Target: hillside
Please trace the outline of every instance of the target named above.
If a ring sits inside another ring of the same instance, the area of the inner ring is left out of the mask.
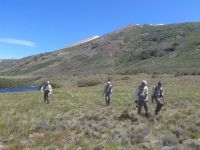
[[[15,59],[0,59],[0,70],[4,70],[9,68],[16,64],[17,60]]]
[[[174,73],[178,72],[185,73],[200,73],[200,23],[181,23],[183,24],[160,25],[131,25],[92,40],[88,41],[56,51],[28,57],[17,60],[14,64],[6,63],[0,63],[0,75],[20,75],[24,74],[39,75],[64,75],[62,74],[70,75],[85,74],[112,73],[113,70],[118,73],[123,74],[136,74],[141,72],[152,73]]]

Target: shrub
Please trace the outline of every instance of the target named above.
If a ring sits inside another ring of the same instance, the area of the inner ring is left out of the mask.
[[[127,80],[131,79],[127,76],[125,76],[120,79],[122,80]]]
[[[12,79],[0,78],[0,88],[5,88],[18,87],[22,87],[30,85],[32,85],[32,83],[34,80],[38,80],[36,79]]]
[[[155,73],[154,72],[151,76],[151,78],[159,78],[160,77],[159,74]]]
[[[54,88],[61,88],[62,86],[56,83],[51,83],[53,89]]]
[[[101,82],[97,80],[79,80],[81,81],[77,81],[77,86],[80,87],[87,87],[99,85]]]
[[[178,142],[178,141],[174,135],[167,134],[165,135],[164,135],[161,137],[159,142],[162,147],[167,146],[172,146],[177,144]]]
[[[185,75],[187,75],[187,72],[186,74],[182,72],[176,72],[174,76],[177,77]]]
[[[190,75],[198,75],[196,74],[198,73],[194,72]]]

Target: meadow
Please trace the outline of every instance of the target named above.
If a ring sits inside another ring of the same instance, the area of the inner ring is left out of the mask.
[[[176,77],[172,74],[168,75],[164,74],[149,75],[145,74],[137,75],[109,75],[77,76],[49,77],[50,81],[63,86],[62,87],[54,89],[53,94],[50,99],[50,104],[43,103],[43,95],[40,91],[32,92],[8,93],[0,93],[0,149],[5,150],[18,150],[22,149],[27,150],[88,150],[92,149],[97,150],[151,150],[167,150],[171,149],[176,150],[196,150],[200,149],[200,85],[200,75],[190,76],[180,76]],[[147,80],[149,89],[149,108],[150,116],[148,119],[143,115],[138,115],[136,107],[134,103],[134,91],[143,79]],[[166,103],[158,116],[154,117],[154,112],[156,104],[151,102],[150,98],[151,88],[159,81],[163,81]],[[104,84],[109,79],[113,85],[113,92],[110,106],[105,106],[105,102],[102,95]],[[97,85],[85,87],[80,87],[76,84],[83,80],[87,82],[96,80]]]

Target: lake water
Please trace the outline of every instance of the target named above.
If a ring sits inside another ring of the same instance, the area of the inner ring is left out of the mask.
[[[22,92],[31,91],[35,91],[39,90],[39,86],[26,86],[28,87],[24,87],[10,88],[0,88],[0,93],[14,92]]]

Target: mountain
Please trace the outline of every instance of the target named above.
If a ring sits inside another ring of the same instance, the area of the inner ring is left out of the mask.
[[[17,61],[18,63],[17,59],[0,59],[0,70],[5,70],[10,68],[16,64]]]
[[[147,25],[130,25],[118,30],[99,37],[83,41],[62,49],[53,52],[45,53],[27,57],[17,60],[5,63],[1,62],[0,65],[0,75],[20,75],[24,74],[39,75],[63,75],[92,74],[106,73],[111,74],[114,72],[122,74],[134,74],[142,72],[149,73],[174,73],[178,72],[187,73],[200,73],[200,23],[196,22],[197,23],[187,23],[164,25]]]

